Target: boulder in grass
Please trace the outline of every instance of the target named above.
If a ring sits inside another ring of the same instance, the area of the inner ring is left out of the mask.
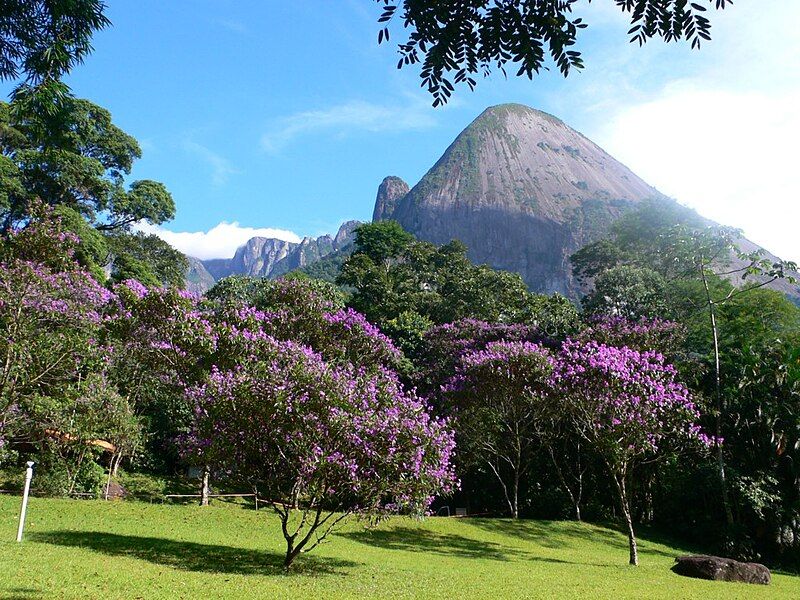
[[[676,558],[676,563],[672,569],[675,573],[685,576],[710,580],[737,582],[768,585],[771,580],[770,570],[765,566],[758,563],[747,563],[721,557],[702,555],[690,555]]]

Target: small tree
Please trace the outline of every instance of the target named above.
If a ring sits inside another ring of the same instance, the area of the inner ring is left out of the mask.
[[[581,301],[586,316],[595,317],[620,317],[632,320],[643,318],[661,317],[668,313],[666,283],[662,276],[651,269],[629,265],[620,265],[609,269],[598,275],[594,282],[594,290]]]
[[[492,342],[484,349],[470,353],[463,357],[460,371],[449,383],[448,412],[452,415],[460,446],[475,460],[487,466],[496,477],[501,486],[512,517],[518,519],[520,486],[533,461],[541,439],[554,362],[547,349],[529,342]]]
[[[450,492],[456,482],[449,459],[454,446],[453,436],[444,423],[431,417],[423,403],[403,392],[395,376],[389,370],[371,371],[330,365],[309,348],[292,342],[280,342],[268,337],[259,342],[257,353],[242,365],[226,371],[214,371],[207,383],[188,392],[195,405],[196,422],[186,447],[230,480],[249,483],[259,494],[267,496],[279,517],[286,544],[284,566],[288,570],[300,552],[308,552],[320,544],[337,525],[353,513],[374,519],[391,512],[423,514],[435,494]]]
[[[703,301],[700,309],[706,312],[712,336],[715,410],[715,437],[721,441],[724,422],[727,416],[728,408],[723,392],[721,360],[719,310],[739,296],[760,289],[780,279],[792,284],[798,283],[794,275],[798,266],[793,262],[779,260],[775,262],[765,257],[762,249],[744,253],[739,246],[742,232],[732,228],[719,226],[701,229],[678,224],[662,235],[662,243],[673,264],[684,278],[697,280],[702,283]],[[727,525],[731,526],[734,522],[729,495],[723,447],[718,442],[716,449],[717,464]],[[713,283],[721,277],[741,281],[741,287],[731,287],[720,292]],[[737,264],[731,264],[734,257]]]
[[[64,491],[71,493],[76,490],[82,472],[110,443],[113,449],[109,466],[109,479],[116,464],[118,452],[121,456],[136,444],[140,433],[140,424],[130,404],[102,375],[90,374],[87,378],[66,389],[56,397],[35,397],[25,403],[26,411],[39,428],[37,439],[41,446],[49,451],[63,469],[66,476]]]
[[[676,371],[657,352],[640,352],[625,347],[618,348],[591,342],[584,343],[569,340],[563,344],[552,384],[563,393],[567,410],[579,435],[589,444],[606,466],[627,527],[631,565],[638,565],[638,554],[633,524],[629,490],[638,466],[677,452],[686,442],[698,441],[705,445],[713,443],[695,423],[701,417],[686,387],[676,382]]]

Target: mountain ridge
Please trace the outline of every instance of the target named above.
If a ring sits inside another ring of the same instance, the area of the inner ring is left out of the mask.
[[[546,293],[557,292],[574,297],[580,292],[572,278],[568,263],[569,255],[583,245],[605,233],[610,225],[624,210],[645,199],[664,196],[595,144],[554,116],[519,104],[488,107],[458,136],[421,180],[402,198],[395,201],[395,210],[381,217],[395,220],[420,239],[439,244],[458,238],[468,246],[468,256],[475,262],[519,273],[532,290]]]
[[[202,260],[189,256],[189,266],[186,278],[187,290],[201,294],[210,289],[216,281],[231,275],[244,275],[258,277],[274,278],[313,263],[336,251],[349,247],[354,241],[353,231],[362,222],[351,220],[342,224],[334,236],[326,234],[318,237],[306,237],[299,242],[291,242],[274,238],[256,237],[251,238],[237,249],[233,257]]]
[[[577,300],[585,290],[573,277],[569,257],[581,247],[602,237],[622,214],[646,199],[668,199],[592,141],[553,115],[519,104],[503,104],[486,108],[456,138],[413,188],[398,176],[388,176],[378,185],[372,221],[394,219],[419,239],[440,245],[457,238],[466,244],[470,260],[520,274],[531,290],[544,293],[557,292]],[[342,225],[336,235],[306,238],[299,243],[255,237],[239,248],[231,259],[191,260],[187,283],[193,291],[202,292],[222,277],[233,274],[273,277],[326,260],[324,272],[353,248],[353,230],[360,222],[350,221]],[[780,280],[771,284],[800,304],[800,289]],[[742,238],[743,249],[749,252],[760,246]],[[778,261],[777,257],[767,252],[766,257]]]

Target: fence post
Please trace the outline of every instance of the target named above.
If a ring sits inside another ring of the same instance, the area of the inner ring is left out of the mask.
[[[33,468],[34,462],[28,460],[25,478],[23,497],[18,529],[16,541],[21,543],[22,539],[24,526],[29,495],[30,486],[33,473]]]
[[[209,484],[210,472],[210,467],[206,464],[203,469],[202,481],[201,488],[201,493],[200,506],[206,506],[209,504],[210,488]]]

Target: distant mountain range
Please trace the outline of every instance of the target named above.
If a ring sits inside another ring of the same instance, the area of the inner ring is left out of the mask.
[[[353,231],[361,222],[349,221],[341,225],[335,236],[325,235],[316,238],[307,237],[298,243],[271,238],[254,237],[238,248],[233,257],[229,259],[211,259],[205,260],[189,257],[189,268],[187,274],[187,289],[201,294],[211,288],[216,281],[233,274],[261,277],[274,278],[294,270],[308,266],[337,251],[345,251],[353,245]]]
[[[519,273],[532,290],[545,293],[558,292],[573,298],[582,292],[572,276],[569,256],[582,246],[603,236],[620,215],[645,199],[665,197],[583,135],[551,115],[519,104],[507,104],[488,108],[459,135],[425,176],[412,188],[399,177],[386,177],[379,186],[372,220],[394,219],[419,239],[441,244],[457,238],[466,244],[472,262]],[[238,249],[232,259],[192,260],[187,277],[189,288],[202,293],[221,278],[235,273],[273,278],[324,259],[330,262],[352,248],[352,235],[358,221],[344,223],[335,237],[306,238],[298,244],[274,239],[254,238]],[[800,303],[800,289],[778,281],[773,285]],[[752,250],[758,246],[742,239],[743,249]]]

